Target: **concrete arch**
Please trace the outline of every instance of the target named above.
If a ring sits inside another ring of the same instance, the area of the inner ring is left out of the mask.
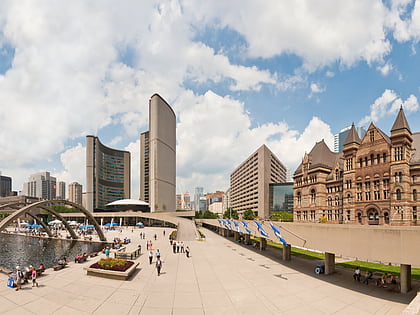
[[[43,200],[45,201],[40,201],[26,206],[18,210],[9,216],[4,219],[0,222],[0,231],[4,230],[8,225],[16,219],[25,214],[28,213],[32,210],[39,208],[43,208],[47,205],[55,204],[58,205],[69,205],[83,213],[90,221],[94,227],[97,233],[99,238],[102,242],[106,242],[106,238],[104,235],[102,230],[91,213],[81,206],[72,202],[65,200]],[[72,237],[77,239],[77,236],[73,230],[69,225],[68,230],[73,232]],[[48,209],[49,212],[53,213],[52,210],[56,213],[54,210]],[[62,218],[62,215],[57,216]],[[65,222],[64,218],[62,221]]]
[[[49,212],[55,216],[60,220],[61,220],[63,224],[66,228],[70,234],[73,239],[78,239],[77,233],[75,233],[74,229],[69,225],[63,216],[54,210],[48,208],[44,206],[39,206],[39,208],[43,209]]]
[[[47,225],[41,220],[31,213],[29,212],[25,213],[34,219],[34,220],[38,220],[38,221],[44,229],[45,230],[49,237],[53,237],[53,234]]]

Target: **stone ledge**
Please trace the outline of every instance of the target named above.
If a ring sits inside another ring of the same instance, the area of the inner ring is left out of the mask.
[[[93,268],[87,267],[83,268],[87,271],[87,276],[96,276],[110,279],[121,280],[128,280],[132,275],[135,271],[139,263],[135,263],[128,269],[125,272],[108,270]]]

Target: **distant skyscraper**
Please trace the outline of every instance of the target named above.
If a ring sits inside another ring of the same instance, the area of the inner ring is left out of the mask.
[[[0,175],[0,197],[6,197],[10,195],[12,190],[12,178],[10,177]]]
[[[59,181],[57,184],[56,198],[61,200],[65,200],[66,198],[66,191],[65,182]]]
[[[151,212],[158,211],[176,211],[176,117],[174,112],[167,102],[157,94],[154,94],[149,101],[149,131],[141,134],[140,139],[140,177],[141,181],[140,186],[140,199],[149,203]]]
[[[51,176],[49,172],[42,172],[35,174],[31,175],[28,182],[24,183],[24,195],[31,197],[35,197],[39,198],[43,200],[51,200],[56,198],[56,188],[57,190],[56,182],[56,178]]]
[[[69,196],[68,200],[77,204],[82,205],[82,185],[76,182],[74,182],[69,185]]]
[[[191,199],[189,193],[186,193],[181,195],[181,209],[184,210],[191,210]]]
[[[88,135],[86,138],[86,209],[92,212],[96,209],[104,209],[106,204],[121,199],[129,199],[131,186],[131,170],[130,152],[113,149],[106,146],[100,142],[98,137]]]
[[[193,210],[198,211],[200,211],[200,197],[203,197],[204,195],[204,191],[203,187],[195,187],[194,199],[194,203]]]
[[[225,193],[221,191],[217,191],[213,193],[207,193],[206,196],[207,209],[211,212],[219,214],[223,214],[224,209]]]
[[[344,143],[351,128],[351,126],[349,126],[339,131],[341,132],[335,135],[334,136],[334,152],[337,153],[342,152],[344,147]],[[366,132],[366,130],[362,127],[355,127],[357,133],[360,138],[363,138]]]

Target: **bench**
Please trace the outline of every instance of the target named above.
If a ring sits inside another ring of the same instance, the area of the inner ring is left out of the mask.
[[[89,257],[93,258],[91,257],[96,257],[98,254],[98,252],[93,252],[89,254]]]
[[[64,268],[65,268],[66,264],[61,264],[53,266],[53,270],[56,271],[60,270]]]
[[[131,252],[115,252],[115,258],[126,259],[135,259],[140,256],[141,252],[141,249],[139,248]]]
[[[75,259],[75,263],[81,263],[86,261],[87,259],[87,255],[85,256],[80,256],[78,260],[77,256]]]

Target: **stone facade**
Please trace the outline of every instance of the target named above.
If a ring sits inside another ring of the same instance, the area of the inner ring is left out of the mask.
[[[417,217],[419,203],[417,195],[420,189],[420,151],[420,133],[412,134],[402,108],[401,108],[392,128],[390,137],[371,123],[363,139],[359,138],[353,125],[345,142],[343,152],[337,153],[332,153],[323,141],[317,143],[309,154],[305,154],[301,164],[294,173],[294,220],[298,222],[318,222],[381,225],[385,224],[396,225],[416,225],[420,223]]]

